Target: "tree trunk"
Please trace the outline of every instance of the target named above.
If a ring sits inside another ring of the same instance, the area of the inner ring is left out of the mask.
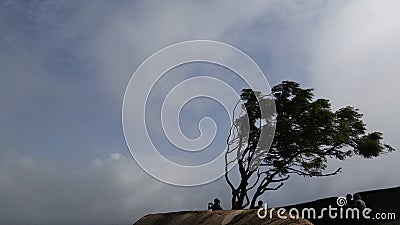
[[[261,194],[257,194],[257,191],[253,196],[250,204],[250,208],[255,208],[255,205],[257,200],[260,195]]]
[[[246,195],[246,193],[241,192],[237,190],[236,190],[232,192],[231,205],[232,210],[244,209],[244,203]]]
[[[238,192],[235,190],[233,191],[232,192],[231,205],[231,209],[234,210],[238,208],[238,201],[236,200],[238,196],[237,195],[236,193]]]

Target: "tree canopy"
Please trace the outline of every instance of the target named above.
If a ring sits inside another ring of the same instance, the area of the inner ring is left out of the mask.
[[[362,114],[355,108],[348,106],[333,111],[329,100],[320,98],[314,100],[313,89],[302,89],[298,83],[291,81],[285,81],[273,87],[269,95],[264,96],[259,92],[248,89],[242,90],[241,97],[243,114],[234,119],[228,140],[228,150],[225,158],[236,150],[240,181],[236,185],[229,176],[229,172],[226,168],[225,177],[227,182],[232,191],[232,209],[240,209],[248,206],[254,207],[259,196],[270,190],[277,190],[294,174],[306,177],[329,176],[339,174],[341,168],[326,173],[328,158],[342,160],[357,155],[366,158],[372,158],[395,150],[390,146],[381,142],[383,137],[381,132],[367,133],[366,125],[362,120]],[[271,105],[275,104],[277,114],[262,114],[260,109]],[[265,143],[263,135],[274,135],[271,144]],[[256,157],[262,157],[256,167],[253,166]],[[262,133],[263,129],[275,131],[275,133],[271,132]],[[243,126],[243,120],[248,120],[248,126]],[[264,151],[268,154],[257,154]],[[226,166],[231,163],[226,160]]]

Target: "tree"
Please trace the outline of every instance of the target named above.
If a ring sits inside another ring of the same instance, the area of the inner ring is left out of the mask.
[[[362,122],[362,115],[355,108],[348,106],[332,111],[329,99],[313,99],[313,89],[302,89],[298,83],[291,81],[285,81],[273,88],[270,95],[262,96],[260,92],[255,92],[250,89],[244,89],[241,94],[242,114],[233,119],[233,124],[227,141],[228,149],[225,155],[225,178],[232,192],[232,209],[241,209],[248,206],[254,207],[258,198],[267,191],[277,190],[283,186],[285,181],[289,179],[292,174],[308,177],[316,177],[336,175],[340,172],[342,168],[326,173],[328,159],[344,160],[349,157],[357,155],[366,158],[372,158],[395,150],[391,146],[382,143],[382,133],[378,132],[366,133],[366,124]],[[228,160],[228,155],[236,153],[235,159],[240,177],[238,184],[234,184],[233,179],[229,177],[228,165],[234,162]],[[274,103],[276,107],[276,113],[262,115],[261,111],[262,107],[267,107]],[[274,135],[270,144],[266,143],[265,137]],[[262,132],[263,129],[276,132]],[[248,121],[247,126],[243,126],[244,121]]]

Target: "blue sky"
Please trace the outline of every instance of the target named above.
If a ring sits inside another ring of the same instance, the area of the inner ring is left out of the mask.
[[[313,87],[317,96],[331,99],[334,109],[348,104],[359,108],[369,129],[383,131],[386,142],[398,149],[400,143],[397,136],[400,108],[398,101],[399,88],[400,26],[400,4],[396,1],[259,1],[249,2],[174,1],[161,3],[157,1],[5,1],[0,1],[0,194],[1,202],[0,223],[47,224],[129,224],[147,213],[188,209],[204,209],[208,201],[219,195],[225,208],[229,208],[229,190],[222,179],[200,187],[180,188],[158,182],[142,171],[132,159],[125,143],[121,122],[122,103],[125,89],[133,72],[145,59],[158,50],[174,43],[195,39],[208,39],[228,43],[247,53],[262,69],[272,86],[284,80],[294,80],[306,87]],[[400,180],[396,173],[400,156],[398,152],[372,160],[351,159],[344,162],[331,162],[330,170],[342,165],[344,172],[336,177],[313,179],[292,178],[282,190],[262,196],[272,205],[288,204],[363,190],[399,186]],[[205,103],[208,108],[219,107],[211,102],[188,104],[187,112],[194,115],[183,118],[185,132],[195,136],[198,131],[194,126],[207,111],[195,110]],[[213,73],[222,78],[230,72],[210,66],[202,69],[202,73]],[[178,67],[176,73],[196,72],[200,70],[195,66],[184,69]],[[175,84],[167,80],[158,91]],[[222,122],[223,112],[211,110]],[[241,82],[235,81],[233,87]]]

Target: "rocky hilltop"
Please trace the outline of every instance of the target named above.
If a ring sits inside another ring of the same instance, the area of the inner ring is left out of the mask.
[[[309,221],[305,219],[280,219],[276,216],[276,212],[275,210],[272,219],[260,219],[257,215],[257,210],[227,210],[211,212],[209,211],[203,210],[201,211],[186,211],[154,214],[150,214],[143,217],[134,224],[137,225],[182,225],[191,224],[214,225],[245,225],[249,224],[254,225],[262,225],[266,224],[273,225],[287,225],[291,224],[306,225],[311,225],[342,224],[340,225],[350,224],[354,224],[354,221],[331,219],[327,217],[320,219],[315,219],[309,218]],[[382,220],[373,219],[365,222],[365,224],[372,225],[400,225],[400,187],[396,187],[394,188],[390,188],[378,190],[359,192],[366,205],[373,210],[372,217],[374,217],[376,212],[392,212],[396,214],[396,219]],[[300,211],[304,208],[313,208],[318,211],[329,206],[337,206],[336,201],[337,197],[329,197],[331,198],[320,199],[315,201],[287,206],[282,207],[288,210],[291,208],[295,208]]]
[[[191,224],[214,225],[249,225],[247,224],[256,225],[262,225],[266,224],[271,225],[313,225],[309,221],[302,219],[281,219],[277,218],[276,214],[273,214],[272,219],[262,219],[258,218],[257,214],[257,210],[228,210],[209,212],[211,211],[202,210],[204,211],[187,211],[166,213],[154,214],[150,214],[143,217],[133,225],[182,225]]]

